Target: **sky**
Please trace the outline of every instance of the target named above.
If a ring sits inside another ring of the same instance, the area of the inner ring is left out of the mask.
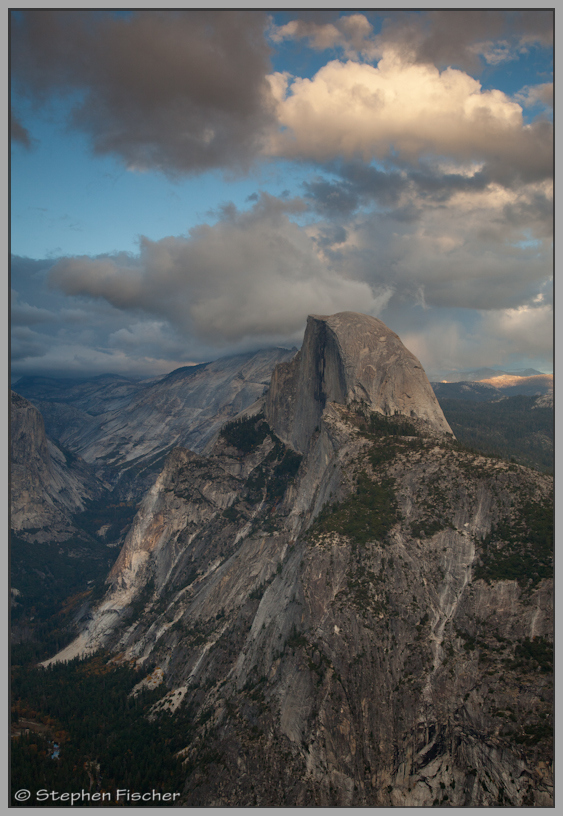
[[[13,380],[25,375],[80,377],[111,373],[137,378],[160,375],[184,365],[272,346],[300,346],[308,314],[359,311],[382,319],[420,360],[431,379],[478,367],[552,371],[553,177],[553,16],[549,10],[413,10],[241,11],[200,9],[179,11],[20,10],[12,13],[11,38],[11,340]]]

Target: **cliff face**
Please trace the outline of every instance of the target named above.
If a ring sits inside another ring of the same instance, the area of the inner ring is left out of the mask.
[[[420,362],[405,347],[397,335],[378,319],[357,313],[344,312],[330,316],[309,316],[302,348],[292,361],[278,366],[274,370],[265,408],[266,417],[279,436],[297,450],[304,452],[326,405],[332,402],[339,404],[358,403],[385,415],[399,414],[421,420],[437,434],[452,434]]]
[[[11,404],[11,527],[18,533],[31,540],[65,540],[75,528],[70,516],[84,509],[84,502],[100,495],[102,486],[88,467],[76,457],[67,457],[60,448],[46,437],[43,418],[37,409],[21,396],[12,391]]]
[[[163,377],[136,383],[117,377],[94,378],[79,382],[50,380],[46,378],[26,378],[20,384],[23,395],[36,403],[44,415],[49,433],[95,468],[98,475],[111,483],[116,493],[126,498],[140,498],[151,485],[162,467],[167,454],[176,446],[186,446],[200,453],[210,443],[224,423],[257,400],[263,393],[269,381],[273,367],[280,361],[291,359],[295,352],[284,349],[269,349],[222,359],[209,363],[178,369]]]
[[[550,805],[553,801],[552,744],[552,554],[550,542],[552,479],[526,468],[469,453],[456,444],[429,402],[411,406],[413,385],[403,392],[347,355],[347,350],[369,348],[367,340],[344,325],[349,319],[339,314],[336,321],[314,318],[300,360],[277,368],[267,401],[269,422],[260,412],[224,428],[208,458],[182,449],[174,451],[142,505],[109,580],[109,590],[78,639],[54,659],[67,659],[103,646],[114,652],[116,660],[132,660],[163,677],[163,694],[152,715],[187,705],[194,725],[186,738],[184,806],[494,806]],[[404,365],[404,383],[418,382],[415,363],[386,353],[382,359],[386,366]],[[295,383],[308,386],[305,397]]]

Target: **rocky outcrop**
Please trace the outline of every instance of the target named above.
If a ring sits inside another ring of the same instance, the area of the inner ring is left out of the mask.
[[[39,411],[19,394],[12,392],[11,399],[11,527],[18,534],[29,540],[66,540],[76,528],[72,519],[72,515],[83,510],[87,500],[95,498],[101,494],[103,487],[86,464],[77,457],[65,453],[46,436],[43,419]]]
[[[403,344],[398,336],[376,318],[352,312],[344,312],[329,316],[309,315],[302,348],[291,362],[278,365],[274,371],[265,406],[266,417],[280,438],[299,451],[304,452],[327,404],[332,402],[343,405],[360,404],[385,416],[398,414],[422,421],[432,433],[452,434],[420,362]]]

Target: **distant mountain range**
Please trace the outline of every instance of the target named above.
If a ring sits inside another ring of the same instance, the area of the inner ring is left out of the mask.
[[[536,397],[546,397],[541,404],[545,406],[553,405],[553,375],[544,375],[522,377],[511,375],[501,375],[487,380],[473,381],[432,382],[432,386],[439,399],[448,398],[476,401],[486,401],[521,395]]]
[[[201,453],[216,435],[223,424],[261,396],[268,385],[274,365],[294,357],[296,350],[276,348],[234,356],[191,367],[182,367],[162,377],[136,381],[114,375],[106,375],[77,380],[25,376],[14,385],[15,390],[35,405],[43,416],[47,434],[91,464],[97,475],[111,483],[125,499],[138,498],[153,481],[169,451],[180,445]]]
[[[530,368],[508,371],[484,367],[482,368],[460,371],[451,371],[444,375],[442,381],[452,382],[469,381],[480,381],[505,375],[521,377],[528,377],[542,375],[543,372]]]

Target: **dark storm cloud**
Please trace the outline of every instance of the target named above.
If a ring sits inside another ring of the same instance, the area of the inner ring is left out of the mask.
[[[143,11],[115,14],[93,11],[22,10],[13,23],[13,75],[18,89],[38,103],[44,103],[52,93],[73,93],[72,125],[89,134],[96,154],[117,153],[130,168],[162,170],[168,174],[198,172],[214,167],[245,169],[261,149],[262,139],[271,123],[268,86],[264,78],[270,67],[268,50],[263,33],[268,18],[260,11],[192,10]]]
[[[24,127],[18,117],[11,110],[10,115],[10,135],[11,141],[18,143],[29,149],[32,145],[32,140],[28,130]]]

